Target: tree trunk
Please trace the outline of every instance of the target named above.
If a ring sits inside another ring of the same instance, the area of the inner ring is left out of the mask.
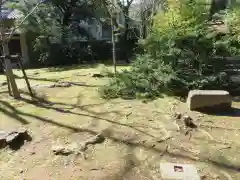
[[[115,37],[114,30],[113,19],[111,16],[111,22],[112,36],[112,54],[113,62],[114,74],[116,75],[117,70],[116,69],[116,50]]]
[[[2,54],[4,58],[3,58],[5,62],[5,66],[6,72],[7,80],[9,83],[11,87],[9,87],[9,91],[11,88],[14,98],[20,98],[20,94],[18,89],[17,86],[12,69],[10,58],[9,56],[8,41],[6,41],[5,29],[4,25],[2,21],[2,0],[0,0],[0,22],[0,32],[1,38],[2,50],[3,54]],[[11,92],[8,93],[11,94]]]
[[[14,74],[13,74],[11,62],[8,49],[8,45],[4,42],[3,43],[3,52],[5,64],[5,66],[7,78],[9,80],[12,92],[13,97],[17,99],[18,98],[20,98],[20,94],[15,80]]]
[[[129,32],[129,20],[130,22],[129,15],[129,7],[127,6],[126,5],[123,9],[123,13],[125,17],[125,19],[124,26],[125,30],[121,38],[121,47],[122,51],[120,51],[124,53],[124,59],[128,64],[129,62],[129,53],[131,50],[129,46],[128,38]]]
[[[22,59],[19,55],[18,57],[18,61],[21,69],[26,83],[31,97],[34,97],[34,93],[33,93],[28,79],[23,65]]]

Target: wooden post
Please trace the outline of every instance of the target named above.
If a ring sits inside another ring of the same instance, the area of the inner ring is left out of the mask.
[[[12,96],[11,87],[9,79],[7,75],[6,70],[7,69],[5,68],[5,72],[4,73],[6,77],[7,81],[8,90],[9,96]],[[4,72],[4,67],[7,67],[6,66],[5,61],[5,60],[4,56],[1,56],[1,63],[3,67],[2,66]],[[2,53],[3,55],[3,52]]]
[[[4,52],[4,56],[5,54],[4,58],[6,71],[7,79],[9,80],[10,84],[10,85],[12,92],[13,97],[17,99],[20,98],[20,94],[16,83],[14,75],[12,69],[11,61],[9,55],[7,57],[6,54],[9,54],[5,52],[5,49]]]
[[[34,98],[34,95],[32,91],[31,87],[26,74],[23,64],[22,59],[20,56],[17,56],[19,64],[23,74],[25,80],[30,94],[32,98],[33,96]]]
[[[1,3],[0,6],[0,25],[1,40],[2,44],[3,54],[5,65],[7,80],[9,83],[11,87],[12,93],[14,98],[20,98],[20,94],[16,83],[14,75],[12,69],[12,67],[9,55],[8,41],[6,41],[6,37],[5,28],[3,23],[2,14],[2,0],[0,2]]]
[[[22,63],[25,64],[29,63],[28,50],[28,48],[26,40],[26,33],[22,32],[21,34],[20,32],[20,41],[21,51],[22,59],[20,58],[22,61],[23,59]]]
[[[12,96],[12,94],[10,82],[8,77],[5,71],[6,78],[7,80],[8,90],[9,96]],[[6,68],[5,61],[6,60],[3,60],[4,61],[4,65]]]

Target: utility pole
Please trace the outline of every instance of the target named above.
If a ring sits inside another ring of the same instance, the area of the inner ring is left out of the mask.
[[[113,22],[113,17],[111,17],[111,22],[112,36],[112,56],[113,60],[114,72],[115,76],[117,71],[116,68],[116,49],[115,38],[115,34]]]
[[[115,14],[114,9],[116,8],[114,7],[115,3],[114,0],[112,0],[112,3],[113,9],[111,13],[111,22],[112,38],[112,56],[113,60],[114,74],[116,75],[117,70],[116,67],[116,50],[115,35],[115,29],[114,25],[113,20],[114,17],[113,17]]]
[[[1,42],[3,51],[3,54],[2,54],[5,65],[6,74],[7,80],[9,83],[9,91],[12,90],[12,93],[13,97],[17,99],[20,98],[20,94],[16,83],[14,75],[12,70],[12,66],[9,54],[8,42],[6,38],[6,34],[3,17],[2,9],[3,4],[3,0],[0,0],[0,16],[1,20],[0,24]],[[11,92],[8,93],[11,94]]]

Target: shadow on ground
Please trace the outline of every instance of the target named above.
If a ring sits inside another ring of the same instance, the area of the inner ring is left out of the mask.
[[[24,144],[26,141],[28,142],[32,141],[32,138],[29,134],[25,133],[27,134],[22,134],[15,138],[12,142],[8,144],[9,148],[15,151],[19,150]]]
[[[240,117],[240,109],[238,108],[233,107],[228,110],[211,110],[213,111],[209,110],[203,110],[199,112],[201,112],[208,115],[221,116],[236,117]]]
[[[66,71],[80,69],[84,69],[95,68],[101,64],[103,64],[107,66],[112,66],[112,61],[108,61],[107,63],[107,61],[103,62],[99,61],[100,62],[89,64],[91,63],[87,64],[83,64],[79,65],[79,64],[68,66],[64,66],[52,67],[48,68],[48,71],[51,72],[57,72]],[[117,64],[117,66],[127,66],[130,64],[124,61],[118,61]]]
[[[84,82],[75,82],[67,81],[63,79],[62,78],[63,82],[66,82],[74,86],[90,87],[99,87],[99,85],[89,85]],[[62,82],[60,78],[60,80],[48,78],[41,78],[29,77],[28,75],[28,78],[29,80],[40,81],[52,82],[55,83]],[[23,79],[25,78],[17,75],[15,75],[15,78],[18,79]]]
[[[160,157],[165,155],[174,158],[184,158],[192,161],[196,161],[205,162],[207,161],[217,167],[239,172],[240,172],[240,165],[230,164],[232,163],[227,163],[216,160],[212,160],[208,158],[200,158],[200,160],[197,160],[183,151],[177,151],[179,152],[167,150],[168,144],[167,146],[166,142],[159,143],[154,147],[152,143],[140,141],[136,141],[135,139],[125,139],[124,133],[121,135],[117,134],[109,127],[101,132],[99,132],[86,128],[82,128],[61,123],[54,120],[50,118],[43,117],[29,113],[23,112],[13,106],[8,102],[0,100],[0,112],[18,121],[24,125],[31,123],[27,118],[32,118],[38,121],[56,126],[67,129],[75,133],[84,132],[94,135],[97,135],[98,133],[102,133],[105,138],[108,138],[115,142],[124,144],[131,148],[135,148],[137,147],[157,153]],[[126,126],[135,130],[145,135],[152,136],[148,132],[138,129],[137,126],[125,124],[108,119],[102,118],[98,116],[106,113],[110,112],[102,112],[100,113],[87,110],[88,105],[86,106],[76,106],[73,108],[80,108],[88,113],[85,114],[72,112],[71,110],[60,110],[59,108],[55,108],[51,106],[54,102],[38,102],[25,99],[20,99],[27,103],[33,104],[38,107],[43,108],[52,109],[61,113],[76,114],[74,115],[86,116],[90,117],[97,121],[106,121],[119,126]],[[129,161],[129,165],[124,173],[129,169],[134,166],[136,162],[132,156],[131,156]],[[174,141],[170,140],[168,143],[171,143],[171,147],[174,147]]]
[[[59,72],[63,71],[76,70],[76,68],[79,69],[84,69],[95,68],[99,65],[97,64],[81,64],[83,65],[75,64],[77,65],[65,66],[57,66],[48,68],[48,72]]]

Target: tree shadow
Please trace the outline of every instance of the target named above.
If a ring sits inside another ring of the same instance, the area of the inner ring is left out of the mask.
[[[20,123],[24,125],[29,124],[29,122],[27,120],[20,116],[19,112],[21,111],[18,110],[13,106],[8,103],[8,102],[0,100],[0,112],[11,118],[16,120],[20,122]],[[6,110],[9,109],[11,110]]]
[[[73,86],[77,86],[88,87],[100,87],[100,85],[89,85],[84,82],[78,82],[64,81],[65,80],[61,81],[61,78],[57,79],[43,78],[37,78],[28,76],[29,81],[30,80],[39,81],[54,82],[52,83],[66,82]],[[16,79],[24,79],[24,77],[18,76],[16,74]],[[62,79],[64,79],[63,77]]]
[[[43,103],[42,103],[38,101],[33,101],[25,98],[21,98],[21,100],[25,102],[36,106],[40,108],[49,109],[54,110],[61,113],[71,114],[81,116],[89,117],[93,120],[100,121],[98,120],[104,121],[121,126],[127,127],[137,131],[140,133],[148,136],[154,138],[154,136],[145,131],[138,128],[137,127],[137,126],[121,123],[117,121],[114,121],[110,119],[99,117],[102,115],[104,115],[110,113],[118,114],[122,116],[122,115],[124,115],[117,111],[103,112],[98,113],[93,111],[88,110],[86,107],[82,106],[78,106],[77,108],[81,109],[81,110],[86,112],[86,114],[82,113],[74,112],[68,109],[59,108],[51,106],[55,103],[49,101],[43,100]],[[77,107],[72,106],[75,108]],[[142,128],[142,126],[139,127]],[[63,104],[62,102],[61,104]],[[65,105],[67,105],[66,103]],[[89,104],[88,106],[90,106]]]
[[[57,79],[43,78],[36,78],[29,76],[28,75],[28,79],[31,80],[41,81],[54,82],[56,83],[59,82],[59,78],[57,81]],[[15,74],[15,78],[18,79],[24,79],[24,77],[16,75]]]
[[[233,171],[240,172],[240,163],[239,165],[235,165],[228,162],[225,162],[221,161],[223,162],[219,161],[213,160],[208,159],[208,163],[209,162],[213,165],[217,167]]]
[[[228,110],[214,110],[216,109],[211,110],[210,108],[210,110],[204,109],[198,111],[204,114],[216,116],[221,116],[236,117],[240,117],[240,109],[238,108],[232,107]]]
[[[153,147],[151,144],[136,142],[132,142],[128,140],[120,139],[110,135],[107,136],[107,137],[112,140],[119,143],[123,143],[129,146],[143,148],[146,150],[149,150],[154,152],[162,156],[164,156],[165,155],[175,159],[177,158],[186,159],[195,162],[201,162],[210,163],[216,167],[225,169],[236,172],[240,172],[240,164],[238,165],[233,164],[229,162],[225,162],[220,160],[212,160],[208,158],[203,158],[205,157],[196,160],[196,159],[183,152],[179,151],[180,152],[175,152],[165,151],[165,149],[161,148],[158,146]],[[172,145],[173,144],[169,145],[172,146]],[[175,146],[174,148],[176,148]]]
[[[81,65],[77,64],[68,66],[66,65],[67,66],[62,66],[52,67],[48,68],[48,72],[57,72],[73,70],[80,69],[86,69],[95,68],[99,66],[101,64],[108,66],[112,66],[112,60],[110,61],[106,61],[102,62],[100,61],[91,63],[83,64],[79,64]],[[117,66],[127,66],[130,64],[124,61],[117,61]]]
[[[67,65],[65,66],[49,67],[47,71],[50,72],[57,72],[66,71],[80,69],[86,69],[95,68],[100,64],[98,63],[91,63],[93,64],[87,63],[89,64],[80,64],[82,65],[77,64],[68,66]]]
[[[73,82],[68,82],[72,85],[77,86],[90,87],[100,87],[100,85],[89,85],[85,83]]]
[[[8,91],[1,91],[0,94],[8,94]]]
[[[75,115],[80,116],[90,117],[93,121],[97,122],[99,121],[103,121],[120,126],[126,127],[134,130],[149,137],[154,138],[154,136],[147,132],[146,127],[145,127],[141,125],[134,125],[122,123],[115,121],[111,119],[99,117],[101,116],[112,113],[117,115],[124,116],[126,115],[118,111],[97,112],[90,110],[89,108],[93,106],[99,106],[104,105],[104,103],[94,104],[85,105],[79,106],[78,104],[74,105],[67,104],[65,103],[61,103],[49,101],[43,98],[39,97],[36,96],[33,100],[22,97],[18,100],[20,100],[26,103],[31,104],[37,107],[46,109],[50,109],[56,111],[60,113],[71,114]],[[7,111],[3,108],[0,108],[0,112],[2,112],[10,117],[19,121],[23,124],[28,124],[29,122],[22,118],[19,114],[26,115],[19,112],[21,111],[18,110],[7,102],[2,100],[0,100],[0,104],[4,105],[4,106],[9,108],[12,112]],[[52,105],[61,105],[71,107],[67,109],[55,107]],[[75,108],[87,113],[81,113],[70,111],[73,109],[77,109]],[[156,127],[152,127],[148,127],[156,130],[160,130],[162,129]],[[28,95],[30,94],[26,93],[24,94]],[[33,114],[31,117],[35,117]],[[144,129],[146,130],[141,130]]]
[[[181,152],[174,152],[166,151],[166,147],[160,146],[153,146],[151,145],[153,144],[140,141],[136,141],[133,139],[124,139],[124,135],[120,135],[116,136],[114,131],[108,128],[104,130],[101,132],[94,131],[87,128],[82,128],[65,124],[58,122],[55,121],[49,118],[43,117],[38,116],[33,114],[23,112],[17,109],[11,105],[7,102],[0,100],[0,104],[5,107],[1,108],[0,110],[2,113],[6,113],[6,115],[11,115],[10,117],[14,118],[19,121],[19,116],[29,117],[42,122],[57,126],[62,128],[67,129],[75,133],[83,132],[95,135],[102,133],[105,138],[108,138],[115,142],[119,143],[123,143],[129,147],[135,148],[137,147],[152,151],[157,153],[158,154],[162,154],[164,151],[164,155],[166,155],[175,158],[184,158],[192,161],[196,161],[196,159],[188,155]],[[240,167],[229,163],[220,162],[207,159],[208,158],[204,158],[197,161],[205,162],[208,161],[217,167],[235,171],[239,172],[240,171]],[[118,123],[116,124],[126,126],[125,124],[110,121],[110,120],[97,117],[93,116],[89,116],[97,119],[109,121],[113,123]],[[126,169],[128,169],[135,166],[133,165],[137,162],[130,160],[129,166],[124,170],[126,170],[125,173],[128,171]],[[25,119],[21,118],[21,121],[25,122],[29,122]],[[11,111],[6,112],[5,108],[9,108]],[[90,115],[84,114],[78,114],[81,115],[88,116]],[[135,157],[130,157],[130,159],[131,159]],[[14,116],[12,115],[10,114],[14,114]]]
[[[15,151],[19,150],[24,144],[26,140],[28,142],[32,141],[32,137],[27,133],[23,133],[25,134],[20,134],[12,141],[8,144],[8,147],[13,150]]]
[[[74,132],[83,132],[83,130],[79,128],[68,125],[67,125],[60,123],[59,123],[48,118],[42,117],[28,113],[23,112],[19,110],[7,102],[5,101],[0,100],[0,104],[4,107],[0,108],[0,112],[1,112],[10,117],[21,122],[23,124],[29,124],[30,122],[20,116],[30,117],[43,122],[58,126],[63,128],[68,129]],[[87,132],[95,135],[98,134],[92,131],[89,131]],[[12,110],[10,111],[8,111],[4,108],[8,108]]]

